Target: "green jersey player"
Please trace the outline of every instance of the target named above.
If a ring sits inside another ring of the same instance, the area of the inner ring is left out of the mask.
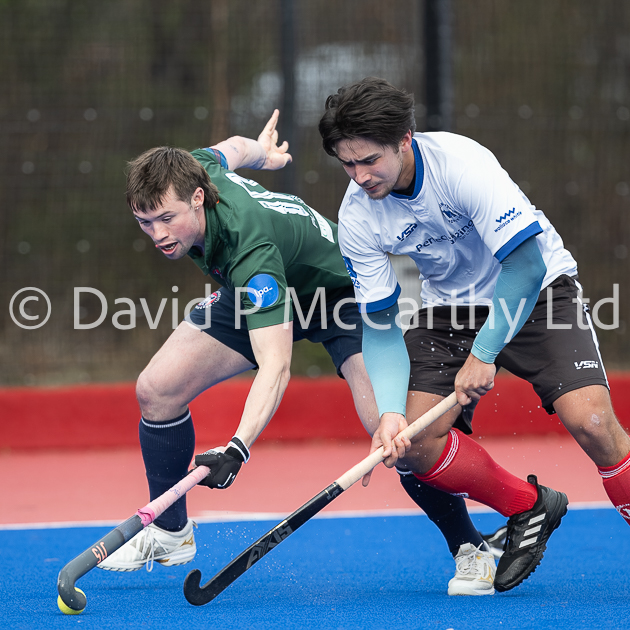
[[[136,391],[142,414],[139,433],[151,499],[160,495],[186,475],[194,452],[194,430],[188,403],[211,386],[252,368],[258,368],[234,436],[227,446],[221,446],[195,458],[197,463],[208,465],[212,472],[203,483],[213,488],[228,488],[249,456],[249,449],[276,411],[288,383],[293,341],[304,338],[324,344],[337,368],[351,387],[359,414],[366,427],[376,428],[376,406],[361,358],[360,321],[353,303],[352,287],[338,249],[336,227],[295,196],[272,193],[231,171],[236,168],[279,169],[292,160],[286,143],[277,147],[277,109],[257,141],[237,136],[193,154],[177,148],[160,147],[145,152],[130,164],[127,181],[127,201],[140,225],[163,254],[174,261],[188,255],[204,271],[224,287],[201,302],[158,351],[138,379]],[[196,551],[192,521],[187,517],[185,496],[136,537],[97,566],[106,570],[127,571],[139,569],[151,560],[168,566],[191,561]],[[307,314],[312,302],[321,312]]]

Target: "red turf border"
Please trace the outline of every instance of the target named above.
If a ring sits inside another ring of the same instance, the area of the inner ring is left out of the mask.
[[[92,448],[137,446],[139,413],[132,383],[109,385],[93,385],[56,388],[28,388],[0,389],[0,408],[3,418],[0,428],[0,449]],[[311,379],[292,378],[278,411],[261,437],[266,441],[327,439],[348,440],[366,440],[366,435],[355,413],[351,395],[346,384],[336,377]],[[508,376],[498,377],[495,389],[484,398],[475,412],[475,435],[482,436],[565,434],[565,430],[555,416],[550,417],[539,406],[539,401],[528,383]],[[224,443],[233,435],[251,382],[246,379],[233,379],[207,391],[191,404],[198,443]],[[611,390],[617,415],[625,425],[630,424],[630,373],[610,375]]]

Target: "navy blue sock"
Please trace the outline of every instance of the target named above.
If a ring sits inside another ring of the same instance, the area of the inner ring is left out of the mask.
[[[155,499],[183,478],[187,473],[194,453],[195,435],[190,410],[183,415],[166,422],[153,422],[141,419],[139,429],[140,443],[145,466],[151,500]],[[179,531],[187,524],[186,496],[183,496],[154,521],[160,528],[170,531]]]
[[[477,546],[483,542],[480,534],[471,521],[464,499],[431,487],[417,479],[412,473],[403,474],[399,471],[402,486],[410,497],[427,515],[432,522],[439,528],[445,539],[452,555],[456,555],[461,544],[471,543]]]

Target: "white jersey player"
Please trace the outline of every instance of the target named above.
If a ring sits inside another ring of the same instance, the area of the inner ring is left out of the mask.
[[[470,438],[473,405],[493,387],[497,368],[502,367],[531,382],[547,412],[556,414],[597,466],[609,498],[630,523],[630,439],[614,416],[596,337],[586,306],[581,303],[576,264],[545,215],[530,204],[490,151],[471,140],[451,133],[415,133],[413,97],[381,79],[367,78],[328,97],[319,128],[327,154],[337,157],[352,181],[340,209],[339,241],[364,319],[362,352],[379,407],[380,425],[372,440],[372,451],[383,445],[387,464],[432,487],[453,495],[470,497],[509,517],[505,550],[495,571],[475,539],[461,546],[456,556],[458,571],[449,584],[449,594],[482,594],[496,591],[509,591],[529,576],[540,563],[550,534],[557,528],[568,506],[565,494],[540,485],[533,474],[525,482],[499,466],[481,446]],[[397,279],[388,258],[389,254],[408,254],[420,269],[423,305],[403,339],[399,321]],[[401,429],[454,390],[460,404],[410,442],[397,436]],[[556,325],[548,327],[548,312]]]

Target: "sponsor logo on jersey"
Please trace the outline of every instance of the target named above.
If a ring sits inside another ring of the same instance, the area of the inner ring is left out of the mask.
[[[495,221],[500,224],[494,231],[498,232],[521,215],[523,213],[519,210],[518,212],[514,207],[506,213],[502,215],[497,219]]]
[[[357,274],[353,268],[352,262],[348,257],[342,256],[343,259],[346,266],[346,268],[354,286],[357,288],[360,288],[360,283]]]
[[[500,223],[504,221],[508,218],[515,213],[515,208],[513,208],[505,214],[500,216],[495,222]]]
[[[420,244],[416,245],[416,249],[418,252],[436,243],[448,241],[452,246],[457,241],[466,237],[470,234],[475,231],[474,221],[471,220],[455,232],[453,233],[444,234],[438,237],[430,237]]]
[[[416,223],[408,225],[401,234],[396,237],[398,241],[403,241],[417,228],[417,224]]]
[[[575,368],[576,370],[585,369],[596,369],[600,366],[599,365],[598,361],[589,360],[585,360],[578,362],[574,362]]]
[[[462,219],[463,215],[453,209],[446,203],[440,202],[439,205],[441,211],[446,220],[451,224]]]
[[[247,287],[250,299],[255,305],[263,308],[271,306],[276,303],[279,297],[279,289],[276,281],[270,274],[258,274],[249,281]]]
[[[195,309],[205,309],[209,307],[214,303],[218,302],[221,296],[221,292],[222,291],[218,290],[205,298],[202,302],[198,303],[195,307]]]

